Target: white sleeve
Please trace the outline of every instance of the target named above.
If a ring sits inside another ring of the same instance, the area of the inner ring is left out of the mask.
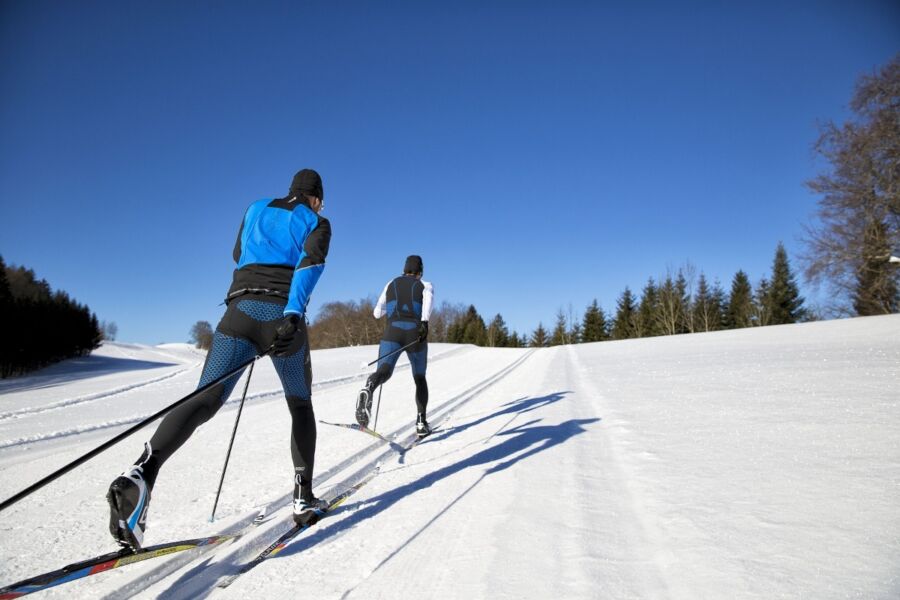
[[[429,320],[433,305],[433,286],[430,282],[422,281],[424,287],[423,294],[422,321],[427,321]]]
[[[381,317],[385,315],[386,293],[391,282],[388,282],[385,286],[379,298],[373,311],[373,314],[376,319]]]

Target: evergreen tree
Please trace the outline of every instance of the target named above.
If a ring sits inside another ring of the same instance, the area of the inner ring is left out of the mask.
[[[509,335],[507,327],[501,315],[498,313],[491,322],[487,328],[486,335],[486,345],[490,347],[504,347],[508,345]]]
[[[0,377],[6,376],[8,370],[11,370],[14,361],[13,357],[15,350],[13,341],[16,339],[16,329],[12,322],[13,303],[13,299],[7,276],[7,269],[4,260],[0,254],[0,329],[3,333],[3,340],[0,344]]]
[[[659,325],[659,298],[658,289],[652,276],[643,289],[640,304],[637,310],[635,321],[635,333],[634,337],[649,337],[659,335],[663,332]]]
[[[558,311],[556,324],[550,337],[549,344],[550,346],[563,345],[569,343],[567,324],[567,320],[565,315],[561,309]]]
[[[548,340],[547,332],[543,327],[542,323],[539,323],[538,327],[534,332],[531,337],[530,344],[531,347],[543,347],[547,346]]]
[[[514,331],[510,335],[507,342],[508,347],[516,348],[523,347],[523,343],[520,338],[519,334]]]
[[[23,266],[16,267],[7,267],[7,277],[10,289],[13,297],[24,301],[41,302],[48,302],[52,301],[52,296],[51,289],[47,281],[42,279],[38,280],[34,271]]]
[[[12,301],[12,295],[7,275],[7,269],[4,261],[2,255],[0,255],[0,306],[8,306]]]
[[[463,343],[471,344],[479,346],[484,346],[487,338],[487,333],[485,324],[481,316],[476,314],[475,318],[474,318],[469,321],[465,328],[463,336]]]
[[[746,273],[740,270],[734,275],[731,291],[726,312],[726,323],[728,328],[732,329],[748,327],[752,325],[753,304],[752,297],[752,287]]]
[[[711,299],[711,310],[713,321],[715,328],[710,330],[720,330],[726,328],[726,317],[727,303],[725,290],[723,288],[720,281],[716,279],[713,285]]]
[[[89,354],[94,349],[100,346],[103,340],[103,333],[99,326],[99,322],[95,313],[90,313],[90,319],[89,326],[87,329],[92,335],[89,347],[82,348],[83,354]],[[85,305],[83,310],[87,311],[88,307]]]
[[[693,316],[693,331],[705,332],[718,330],[721,326],[721,305],[717,306],[714,292],[710,287],[702,271],[699,277],[697,291],[691,309]]]
[[[30,371],[64,359],[87,355],[100,344],[101,337],[96,316],[87,307],[76,302],[64,291],[53,292],[46,280],[38,280],[33,270],[22,267],[7,267],[0,259],[0,315],[0,330],[3,336],[0,353],[0,376],[5,377]]]
[[[595,298],[593,303],[586,309],[582,324],[581,337],[581,341],[586,343],[602,341],[609,338],[608,324],[604,313]]]
[[[788,257],[783,244],[779,242],[773,262],[772,275],[767,296],[767,312],[769,316],[769,322],[774,325],[795,323],[801,319],[805,312],[802,307],[804,300],[799,294],[799,290],[789,264]]]
[[[569,319],[572,324],[567,334],[570,344],[576,344],[581,343],[582,339],[582,332],[581,325],[578,321],[574,319]]]
[[[613,339],[619,340],[637,337],[636,325],[637,315],[634,296],[627,286],[617,302],[617,309],[611,333]]]
[[[448,332],[448,341],[452,343],[471,344],[481,346],[485,345],[487,335],[487,331],[483,320],[473,305],[470,305],[465,314],[450,326]]]

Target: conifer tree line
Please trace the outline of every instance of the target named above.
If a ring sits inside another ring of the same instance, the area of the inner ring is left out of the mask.
[[[87,306],[76,302],[64,290],[53,291],[47,281],[37,278],[33,270],[22,267],[7,266],[0,256],[0,329],[3,339],[0,349],[0,378],[25,373],[67,358],[87,355],[101,343],[102,333],[96,317]]]
[[[627,286],[619,297],[606,330],[601,329],[600,339],[622,339],[691,333],[795,323],[813,317],[806,309],[783,245],[779,243],[775,253],[770,278],[761,278],[754,288],[748,275],[742,270],[736,271],[728,290],[717,280],[710,282],[702,271],[695,280],[692,267],[687,266],[656,281],[651,277],[644,286],[639,299]],[[585,315],[585,324],[589,313],[601,313],[591,318],[597,322],[606,323],[606,316],[594,302]],[[593,335],[589,341],[599,341]]]
[[[727,291],[717,280],[710,282],[702,272],[695,278],[695,268],[688,265],[657,280],[649,278],[638,297],[627,285],[618,298],[614,311],[607,313],[594,299],[580,318],[573,317],[571,307],[568,312],[558,310],[553,328],[549,332],[541,322],[529,337],[519,337],[520,345],[538,347],[722,330],[748,327],[795,323],[812,317],[805,307],[784,246],[779,242],[774,256],[771,275],[760,280],[754,288],[748,275],[741,269],[735,274]],[[478,314],[473,307],[469,308],[468,322],[474,321]],[[462,343],[479,343],[470,338],[461,340],[446,340]],[[502,323],[502,316],[494,318]]]
[[[576,316],[571,307],[567,311],[559,310],[553,327],[549,329],[541,323],[529,334],[511,331],[500,313],[488,320],[481,316],[475,306],[444,302],[431,312],[429,341],[468,344],[489,347],[539,347],[740,328],[793,323],[812,317],[805,308],[784,246],[779,243],[773,260],[771,274],[753,286],[748,275],[741,269],[735,274],[728,291],[717,281],[710,282],[702,272],[695,278],[695,269],[689,265],[656,281],[651,276],[637,297],[627,286],[618,298],[614,312],[607,313],[595,299],[581,316]],[[384,324],[373,317],[374,300],[363,299],[359,301],[333,302],[324,305],[308,330],[312,349],[379,344]]]

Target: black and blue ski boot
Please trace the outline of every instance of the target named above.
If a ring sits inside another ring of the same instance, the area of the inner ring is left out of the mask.
[[[135,465],[114,480],[110,486],[107,497],[110,507],[110,532],[119,544],[136,552],[142,548],[144,534],[146,530],[146,518],[151,495],[151,489],[144,479],[142,466]]]

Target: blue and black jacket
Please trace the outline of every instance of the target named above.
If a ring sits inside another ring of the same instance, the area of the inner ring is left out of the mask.
[[[233,254],[237,266],[226,302],[247,293],[263,294],[286,299],[284,314],[304,314],[312,292],[324,268],[331,237],[331,229],[329,221],[315,213],[302,198],[263,199],[255,202],[248,208],[241,225]]]
[[[433,285],[429,282],[411,275],[403,275],[388,282],[381,294],[372,313],[376,319],[387,315],[384,339],[393,339],[392,328],[408,331],[416,330],[419,322],[429,320],[433,302]]]

